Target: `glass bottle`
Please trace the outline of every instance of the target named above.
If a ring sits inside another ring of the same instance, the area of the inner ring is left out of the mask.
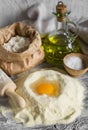
[[[51,33],[47,36],[43,38],[42,38],[44,50],[45,51],[45,55],[46,61],[50,63],[59,67],[60,66],[64,63],[62,62],[65,55],[72,52],[80,52],[80,48],[77,42],[75,42],[76,37],[77,38],[79,30],[78,29],[77,25],[73,22],[69,21],[68,16],[70,12],[67,11],[67,9],[66,5],[63,4],[63,2],[59,1],[57,5],[56,6],[56,13],[53,13],[56,15],[57,21],[56,25],[57,29],[53,32]]]

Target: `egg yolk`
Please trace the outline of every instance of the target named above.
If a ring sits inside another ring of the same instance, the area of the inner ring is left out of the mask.
[[[58,89],[55,88],[55,86],[49,83],[45,83],[38,85],[36,89],[36,91],[39,95],[44,94],[49,95],[47,96],[52,96],[57,95],[57,92],[59,95]],[[59,90],[60,92],[60,89]]]

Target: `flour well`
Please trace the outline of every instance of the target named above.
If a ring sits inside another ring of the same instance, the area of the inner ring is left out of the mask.
[[[54,124],[59,123],[67,123],[65,124],[72,122],[76,117],[80,115],[81,111],[83,108],[84,89],[84,88],[79,81],[75,79],[68,76],[62,74],[56,71],[52,70],[40,70],[42,71],[38,71],[31,74],[26,77],[20,78],[17,82],[16,80],[17,87],[18,85],[17,93],[24,97],[27,103],[27,107],[23,109],[18,111],[15,108],[15,117],[16,121],[21,122],[27,127],[27,126],[46,125]],[[35,82],[38,81],[38,82],[42,82],[40,79],[52,81],[54,81],[60,84],[61,86],[61,92],[59,96],[55,96],[53,97],[46,95],[39,95],[34,92],[31,87],[31,86],[33,83],[35,87],[36,86]]]
[[[6,43],[4,43],[3,47],[7,50],[11,52],[13,52],[17,53],[25,51],[28,47],[30,43],[30,42],[29,38],[24,37],[20,36],[16,35],[18,36],[13,37]]]

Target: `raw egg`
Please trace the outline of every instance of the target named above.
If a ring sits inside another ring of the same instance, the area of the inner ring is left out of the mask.
[[[52,81],[52,83],[48,82],[41,83],[36,86],[35,91],[38,95],[45,95],[43,94],[50,96],[58,96],[60,94],[60,90],[61,88],[59,84],[55,83],[55,81]]]

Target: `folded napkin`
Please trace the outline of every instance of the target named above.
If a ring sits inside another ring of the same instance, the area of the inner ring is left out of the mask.
[[[50,16],[48,13],[48,11],[45,5],[42,3],[38,4],[40,3],[37,3],[33,5],[29,8],[27,13],[28,17],[29,20],[27,21],[26,22],[31,25],[35,27],[41,34],[49,33],[55,30],[56,28],[56,19],[54,15],[53,16],[52,11]],[[79,24],[79,36],[81,40],[82,38],[83,46],[83,52],[86,54],[88,54],[88,20],[86,21],[85,21]]]

